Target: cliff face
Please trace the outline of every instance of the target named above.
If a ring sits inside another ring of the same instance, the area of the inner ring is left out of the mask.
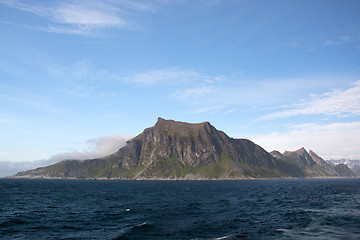
[[[261,147],[246,139],[234,139],[229,137],[223,132],[216,129],[208,122],[193,124],[159,118],[154,127],[145,129],[142,133],[129,141],[127,145],[111,155],[104,158],[80,161],[68,160],[46,167],[18,173],[16,177],[47,177],[70,178],[141,179],[157,178],[178,179],[221,179],[234,178],[293,177],[317,176],[326,173],[324,176],[334,176],[332,170],[322,170],[328,167],[322,159],[312,152],[308,153],[303,149],[293,152],[270,154]]]
[[[156,162],[162,159],[176,158],[183,166],[200,167],[215,162],[219,162],[224,142],[228,140],[225,134],[217,130],[207,122],[198,124],[192,124],[172,121],[159,118],[155,126],[144,130],[144,132],[130,141],[127,146],[119,150],[117,154],[121,156],[117,167],[129,169],[138,166],[148,166],[156,164]]]
[[[263,149],[259,146],[248,140],[244,139],[233,139],[229,137],[224,133],[214,128],[211,124],[207,122],[196,124],[192,124],[159,118],[155,126],[147,129],[142,133],[128,142],[128,145],[121,149],[111,157],[111,169],[139,170],[133,177],[160,177],[167,178],[171,177],[178,178],[194,177],[209,178],[245,177],[280,176],[287,175],[280,171],[277,165],[278,161]]]
[[[315,166],[316,163],[309,154],[304,148],[301,148],[301,149],[291,152],[293,151],[285,151],[283,155],[293,161],[302,168]]]

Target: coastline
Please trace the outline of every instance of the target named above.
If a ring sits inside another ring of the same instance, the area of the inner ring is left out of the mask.
[[[113,181],[232,181],[255,180],[280,180],[313,179],[351,179],[360,178],[359,176],[351,177],[328,176],[308,177],[286,177],[278,178],[280,177],[260,178],[249,177],[235,178],[153,178],[107,178],[103,177],[95,178],[86,178],[64,177],[59,177],[37,176],[9,176],[1,179],[35,179],[58,180],[78,180]]]

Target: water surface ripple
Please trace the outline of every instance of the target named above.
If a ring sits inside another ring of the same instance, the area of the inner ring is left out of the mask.
[[[360,239],[360,179],[314,179],[235,181],[103,181],[0,179],[0,239],[175,239]]]

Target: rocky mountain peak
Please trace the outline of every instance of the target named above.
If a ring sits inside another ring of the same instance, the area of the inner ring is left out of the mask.
[[[315,162],[309,154],[305,149],[304,147],[301,148],[295,151],[285,151],[283,155],[290,158],[294,159],[298,165],[299,164],[302,167],[312,166],[316,164]]]
[[[301,148],[295,151],[297,154],[303,155],[307,155],[308,153],[304,147]]]
[[[133,155],[127,159],[136,159],[136,161],[129,162],[122,161],[122,167],[132,166],[133,162],[140,165],[149,166],[157,163],[159,159],[177,159],[182,166],[194,166],[196,167],[208,164],[212,162],[219,162],[221,159],[221,154],[224,150],[225,143],[232,140],[224,133],[215,129],[209,122],[197,123],[189,123],[171,120],[166,120],[159,117],[154,127],[147,128],[139,135],[129,142],[129,146],[137,145],[136,149],[138,149],[136,158]],[[127,148],[118,150],[124,155]]]

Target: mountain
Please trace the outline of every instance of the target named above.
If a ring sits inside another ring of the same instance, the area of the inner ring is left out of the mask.
[[[356,175],[360,176],[360,160],[342,159],[338,160],[327,160],[330,164],[335,166],[339,164],[344,164],[350,168]]]
[[[28,161],[17,162],[7,161],[0,161],[0,178],[6,177],[14,174],[21,171],[42,166],[48,165],[50,164],[45,161],[41,160],[37,161],[32,161],[34,162]]]
[[[271,154],[276,158],[283,161],[287,162],[291,162],[298,166],[301,170],[304,176],[309,177],[353,177],[354,175],[350,169],[346,165],[342,164],[342,166],[337,167],[332,165],[328,163],[311,150],[308,153],[305,148],[301,148],[295,151],[285,151],[284,154],[274,151]]]
[[[229,137],[223,132],[218,130],[208,122],[193,124],[159,118],[155,126],[146,129],[139,135],[127,142],[127,145],[107,157],[80,161],[76,160],[67,160],[48,166],[18,173],[15,177],[75,178],[80,179],[96,178],[101,179],[222,179],[245,178],[273,178],[319,176],[338,176],[335,170],[332,172],[326,169],[328,167],[322,159],[312,152],[313,157],[303,149],[293,152],[270,154],[258,145],[246,139],[234,139]]]
[[[335,166],[335,168],[336,172],[340,175],[338,176],[344,177],[355,176],[357,175],[353,172],[352,172],[350,168],[348,168],[348,166],[344,164],[339,164]]]

